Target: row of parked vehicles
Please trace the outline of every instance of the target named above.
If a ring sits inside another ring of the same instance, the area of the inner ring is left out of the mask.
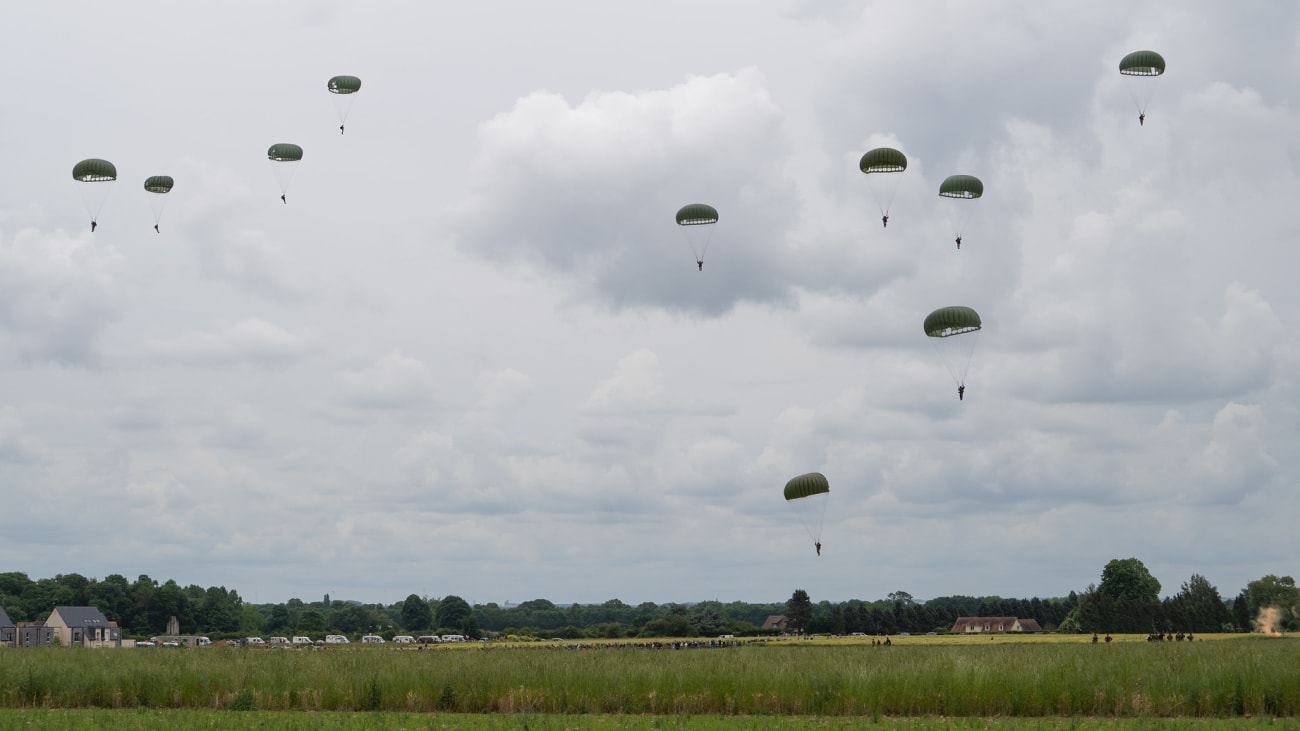
[[[314,640],[308,636],[274,636],[264,639],[258,636],[252,636],[225,642],[232,645],[258,647],[270,646],[279,647],[298,647],[352,644],[346,635],[330,634],[319,640]],[[179,638],[154,637],[146,641],[135,641],[135,647],[178,647],[186,645],[199,647],[213,645],[212,640],[206,636]],[[463,642],[471,641],[467,636],[455,634],[446,635],[396,635],[391,641],[396,644],[429,644]],[[384,644],[388,642],[380,635],[366,634],[359,639],[362,644]]]

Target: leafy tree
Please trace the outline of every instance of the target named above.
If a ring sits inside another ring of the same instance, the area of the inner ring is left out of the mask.
[[[832,608],[831,617],[830,632],[836,635],[842,635],[846,633],[846,611],[844,605],[837,605]]]
[[[1288,622],[1288,626],[1294,626],[1294,620],[1300,610],[1300,591],[1297,587],[1294,578],[1290,576],[1278,576],[1270,574],[1247,584],[1246,593],[1248,597],[1251,619],[1257,618],[1261,610],[1269,607],[1276,608],[1281,612],[1282,619]]]
[[[1101,583],[1080,597],[1080,606],[1076,618],[1084,631],[1138,633],[1151,631],[1161,617],[1160,584],[1150,573],[1142,562],[1135,558],[1110,560],[1103,569]]]
[[[789,600],[787,601],[785,615],[787,619],[787,626],[793,631],[801,634],[805,632],[811,622],[813,613],[813,607],[810,597],[804,589],[796,589]]]
[[[415,594],[411,594],[401,603],[400,618],[400,623],[403,628],[411,630],[433,629],[433,613],[432,609],[427,601]]]
[[[693,607],[689,613],[689,624],[693,635],[709,637],[725,633],[727,628],[727,622],[722,612],[721,604],[717,602],[701,602]]]
[[[1232,617],[1219,592],[1206,578],[1198,574],[1193,574],[1176,595],[1170,599],[1166,606],[1166,619],[1173,630],[1196,632],[1220,632],[1225,624],[1231,623]]]
[[[1110,560],[1103,569],[1101,582],[1098,588],[1100,594],[1109,598],[1149,602],[1159,601],[1160,583],[1150,573],[1142,562],[1135,558]]]
[[[287,632],[291,626],[288,606],[284,604],[278,604],[271,607],[268,620],[265,625],[266,632]]]
[[[325,631],[327,626],[327,620],[325,614],[319,609],[312,607],[303,610],[299,616],[297,627],[300,632],[317,634]]]
[[[453,595],[448,595],[439,602],[434,615],[435,624],[441,628],[458,628],[472,613],[472,608],[463,598]]]

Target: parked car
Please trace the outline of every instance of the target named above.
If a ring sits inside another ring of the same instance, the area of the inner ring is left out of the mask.
[[[269,638],[268,644],[275,645],[285,645],[289,644],[289,640],[287,637],[279,636],[274,636]]]
[[[325,644],[350,644],[350,643],[347,637],[342,635],[331,634],[333,635],[326,635],[325,640]]]
[[[309,645],[314,644],[310,637],[306,636],[293,636],[291,642],[294,645]]]
[[[267,643],[260,637],[249,637],[245,639],[245,644],[252,646],[254,645],[259,646],[263,646]]]
[[[199,636],[195,638],[195,646],[208,646],[212,644],[212,642],[209,637],[203,636]]]
[[[136,640],[135,643],[135,647],[154,647],[155,643],[151,641],[143,640]]]
[[[398,635],[393,637],[393,642],[399,644],[410,644],[415,642],[414,637],[407,635]]]
[[[361,639],[362,644],[383,644],[387,641],[382,637],[377,635],[364,635]]]

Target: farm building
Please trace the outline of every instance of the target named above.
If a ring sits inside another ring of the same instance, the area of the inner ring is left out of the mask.
[[[787,631],[788,619],[785,615],[769,615],[762,627],[763,630],[774,630],[783,632]]]
[[[1043,631],[1035,619],[1021,619],[1013,617],[958,617],[951,630],[953,634],[995,633],[1016,632],[1036,632]]]

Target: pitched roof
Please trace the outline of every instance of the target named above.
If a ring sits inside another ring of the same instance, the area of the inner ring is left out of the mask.
[[[16,627],[14,623],[9,617],[4,609],[0,606],[0,628],[11,628]]]
[[[99,609],[92,607],[59,606],[54,610],[68,627],[81,626],[108,626],[108,620]]]
[[[761,629],[784,629],[788,621],[786,616],[782,615],[769,615],[765,622],[764,622]]]
[[[1004,631],[1012,631],[1018,621],[1020,631],[1042,631],[1035,619],[1019,619],[1015,617],[958,617],[950,632],[957,633],[968,632],[967,627],[974,627],[976,632],[985,631],[995,632]]]

